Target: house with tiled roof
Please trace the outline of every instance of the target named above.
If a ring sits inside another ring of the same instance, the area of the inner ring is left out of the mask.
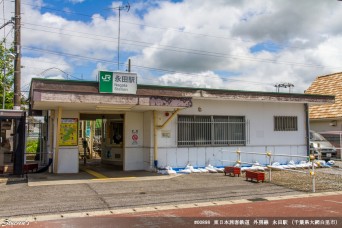
[[[307,94],[334,95],[335,97],[335,101],[334,103],[318,105],[312,104],[310,106],[309,111],[310,129],[320,133],[337,148],[337,158],[341,159],[342,137],[342,72],[331,74],[328,75],[318,76],[308,89],[304,92]]]
[[[306,94],[310,94],[331,95],[335,96],[335,102],[331,104],[314,105],[310,105],[309,114],[310,121],[310,125],[311,129],[318,132],[333,131],[342,131],[342,72],[338,73],[330,74],[328,75],[318,76],[315,80],[305,92]]]

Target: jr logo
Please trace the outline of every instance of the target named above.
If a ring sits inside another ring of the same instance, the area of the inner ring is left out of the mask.
[[[111,75],[108,74],[103,76],[102,75],[101,79],[106,82],[109,82],[111,79]]]

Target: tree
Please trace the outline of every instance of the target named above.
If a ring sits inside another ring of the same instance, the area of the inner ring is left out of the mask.
[[[14,75],[14,69],[12,56],[14,56],[14,51],[13,47],[9,48],[9,49],[5,47],[4,42],[5,44],[5,40],[1,42],[0,49],[0,100],[1,108],[2,108],[3,96],[4,88],[5,90],[5,108],[8,109],[12,109],[13,107],[13,98],[14,94],[13,89],[14,78],[13,73]]]

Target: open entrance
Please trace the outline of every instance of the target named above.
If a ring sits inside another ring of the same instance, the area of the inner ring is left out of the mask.
[[[91,167],[94,169],[106,167],[112,170],[123,170],[124,154],[124,114],[80,114],[79,137],[79,149],[80,169],[84,168],[84,166]]]

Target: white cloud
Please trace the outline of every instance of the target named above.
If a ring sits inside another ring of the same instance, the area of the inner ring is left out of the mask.
[[[84,0],[70,0],[68,1],[74,4],[76,4],[84,2]]]
[[[61,57],[45,55],[40,57],[23,57],[22,60],[22,87],[27,87],[30,83],[32,78],[36,77],[41,78],[53,78],[66,79],[72,75],[72,66],[68,63]]]
[[[158,84],[162,85],[179,86],[187,87],[206,88],[222,88],[223,82],[223,80],[217,75],[216,75],[212,72],[202,72],[204,73],[194,74],[184,74],[180,73],[170,74],[166,74],[162,76],[158,79]]]
[[[316,0],[313,4],[311,0],[253,0],[215,0],[215,2],[203,0],[186,0],[176,3],[154,0],[156,1],[142,1],[132,4],[129,12],[121,12],[121,62],[125,62],[128,55],[132,60],[132,71],[139,71],[139,83],[190,86],[218,88],[261,90],[273,91],[276,83],[289,82],[295,84],[294,92],[303,92],[318,75],[342,71],[342,60],[340,52],[342,48],[342,31],[339,26],[342,19],[342,2],[336,1]],[[93,63],[95,67],[88,71],[89,79],[95,79],[97,70],[101,69],[116,70],[117,50],[118,22],[117,11],[113,10],[112,15],[104,17],[102,9],[85,21],[68,19],[58,15],[54,11],[42,13],[38,9],[45,4],[43,0],[37,1],[31,0],[30,4],[23,4],[23,22],[22,39],[25,52],[56,64],[43,64],[38,67],[47,68],[63,63],[68,71],[73,72],[78,67]],[[282,46],[279,52],[263,52],[251,53],[250,48],[259,43],[271,41]],[[73,56],[60,55],[59,57],[45,51],[35,51],[26,47],[72,54]],[[165,74],[150,72],[147,68],[167,69]],[[114,1],[109,6],[116,7],[126,3]],[[31,76],[38,71],[26,72]],[[134,66],[148,67],[143,69]]]
[[[160,43],[170,46],[182,47],[182,51],[172,52],[159,49],[155,49],[158,43],[144,49],[142,53],[133,57],[134,62],[156,67],[201,74],[208,71],[225,71],[238,73],[240,75],[235,79],[247,81],[230,83],[236,88],[272,90],[272,85],[284,82],[289,82],[295,84],[294,92],[302,92],[306,89],[316,76],[342,70],[341,65],[341,58],[337,51],[342,42],[339,37],[341,30],[337,30],[337,21],[342,21],[342,14],[339,2],[317,1],[313,4],[309,1],[302,1],[297,5],[297,1],[241,1],[238,7],[231,2],[215,2],[216,4],[199,1],[186,1],[180,4],[162,3],[161,7],[151,10],[145,18],[145,23],[152,24],[157,21],[161,27],[182,27],[185,31],[216,36],[227,37],[223,39],[203,36],[196,36],[178,33],[173,30],[165,31],[160,35]],[[269,41],[284,43],[286,47],[278,53],[263,52],[251,54],[249,48],[259,42]],[[179,82],[179,74],[174,74],[175,81],[171,80],[172,75],[167,75],[169,83]],[[187,54],[192,50],[201,50],[201,55]],[[256,81],[261,83],[257,86],[252,83]],[[183,15],[177,18],[173,15]],[[210,78],[207,78],[207,83],[210,83]]]

